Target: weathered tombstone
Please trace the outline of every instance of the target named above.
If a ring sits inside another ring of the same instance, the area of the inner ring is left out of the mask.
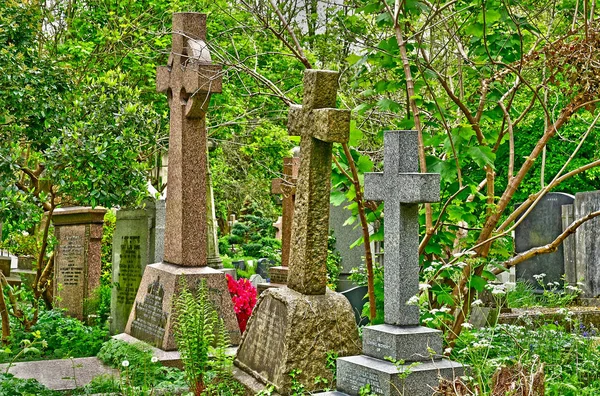
[[[164,262],[148,265],[145,269],[136,298],[125,330],[127,334],[165,350],[174,350],[176,346],[173,334],[172,306],[174,297],[179,293],[182,277],[190,289],[196,289],[202,280],[206,281],[211,300],[229,332],[231,343],[239,343],[240,332],[224,273],[207,266],[207,148],[205,118],[211,94],[221,92],[221,66],[211,64],[209,50],[205,44],[206,26],[206,15],[197,13],[174,13],[173,18],[172,51],[167,65],[157,69],[157,90],[168,94],[170,110],[170,119],[168,197],[166,207]]]
[[[249,280],[252,285],[256,288],[258,288],[258,285],[266,282],[266,279],[264,278],[259,274],[254,274],[252,275],[251,275]]]
[[[99,208],[94,209],[87,207],[70,207],[56,209],[52,215],[57,243],[55,250],[53,292],[56,308],[65,308],[68,315],[82,320],[87,319],[87,301],[92,297],[95,290],[100,286],[101,264],[101,241],[103,233],[103,220],[107,209]]]
[[[270,260],[266,258],[262,258],[257,260],[256,274],[258,274],[265,279],[269,279],[269,274]]]
[[[368,301],[368,286],[357,286],[350,289],[341,292],[349,301],[352,307],[355,316],[356,322],[358,326],[366,326],[369,322],[368,318],[362,316],[363,307]]]
[[[416,131],[387,131],[384,136],[384,173],[365,173],[365,199],[384,201],[385,228],[384,233],[385,250],[384,261],[384,324],[363,328],[363,355],[339,358],[337,362],[337,390],[352,395],[358,395],[362,386],[370,384],[372,393],[387,395],[429,396],[439,380],[439,376],[448,378],[462,372],[462,365],[441,358],[442,348],[441,331],[419,326],[419,307],[407,304],[410,298],[419,292],[419,229],[418,204],[424,202],[435,202],[439,200],[439,174],[418,174],[418,135]],[[401,365],[386,361],[387,357],[406,364]],[[420,362],[415,367],[409,367],[411,362]],[[404,379],[402,373],[411,371]]]
[[[597,217],[584,223],[576,230],[575,237],[575,249],[576,253],[575,258],[576,265],[575,274],[575,280],[583,282],[583,296],[587,298],[594,298],[600,296],[600,218]],[[577,220],[595,211],[600,210],[600,191],[578,193],[575,195],[574,212],[574,220]]]
[[[159,240],[156,236],[156,214],[155,203],[151,200],[146,200],[144,208],[136,209],[122,209],[117,212],[117,219],[113,239],[112,279],[114,286],[111,293],[111,332],[115,334],[123,332],[131,311],[145,267],[149,264],[160,262],[162,258],[156,257],[156,248]]]
[[[348,279],[353,268],[361,267],[365,253],[365,249],[363,244],[350,248],[354,242],[362,236],[362,230],[359,224],[344,224],[352,212],[345,208],[350,203],[346,201],[339,206],[331,205],[330,213],[329,227],[333,232],[336,240],[335,245],[336,250],[340,253],[341,258],[338,291],[343,291],[357,287]]]
[[[243,260],[236,260],[238,261],[233,261],[232,264],[233,264],[235,269],[239,269],[240,270],[245,271],[246,269],[245,261]]]
[[[574,196],[563,193],[547,193],[515,229],[515,252],[519,253],[550,243],[562,233],[562,206],[574,203]],[[518,281],[524,281],[529,283],[539,292],[544,291],[533,275],[545,274],[544,283],[553,282],[558,282],[562,285],[562,278],[565,274],[564,247],[560,245],[556,252],[536,256],[525,261],[516,266],[516,276]]]
[[[265,383],[272,383],[280,394],[290,393],[291,383],[290,372],[295,369],[299,372],[297,380],[304,384],[308,392],[320,386],[313,381],[318,375],[332,381],[333,376],[326,368],[327,354],[333,352],[345,357],[360,351],[357,328],[351,306],[345,297],[327,289],[326,266],[332,146],[333,142],[348,142],[350,111],[335,109],[338,83],[338,73],[330,71],[306,70],[304,76],[304,93],[303,106],[291,106],[287,126],[291,135],[301,135],[301,156],[292,233],[292,245],[288,282],[288,287],[267,289],[260,295],[237,353],[235,364]]]

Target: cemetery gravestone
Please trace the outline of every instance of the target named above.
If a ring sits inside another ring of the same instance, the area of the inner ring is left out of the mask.
[[[350,115],[349,111],[335,109],[338,83],[338,73],[330,71],[306,70],[304,77],[304,91],[303,106],[291,106],[288,123],[289,134],[301,136],[301,158],[292,231],[292,247],[287,288],[269,288],[261,294],[254,309],[236,356],[235,364],[264,383],[272,383],[280,394],[288,394],[291,389],[290,372],[295,369],[300,373],[296,379],[305,385],[308,392],[321,386],[314,383],[314,378],[320,376],[330,381],[333,377],[328,370],[326,364],[328,353],[334,352],[341,356],[352,355],[360,350],[357,328],[351,306],[345,297],[327,289],[326,269],[332,142],[348,142]]]
[[[270,260],[265,258],[260,258],[262,259],[258,259],[257,263],[256,274],[259,274],[262,278],[267,279],[269,278],[269,274]]]
[[[56,209],[52,215],[57,242],[55,254],[53,294],[56,298],[55,307],[65,309],[68,315],[82,320],[87,319],[88,313],[86,309],[87,301],[100,285],[101,265],[101,241],[103,233],[103,221],[106,210],[102,208],[74,207]]]
[[[369,322],[368,318],[362,316],[363,308],[368,301],[368,286],[357,286],[347,290],[340,293],[348,299],[353,309],[357,325],[360,326],[366,326]]]
[[[562,233],[562,206],[572,204],[575,198],[571,195],[563,193],[547,193],[538,203],[521,223],[515,228],[515,252],[520,253],[535,247],[542,246],[551,242]],[[533,276],[545,273],[544,283],[559,282],[562,286],[562,278],[565,273],[565,266],[564,251],[562,243],[556,252],[536,256],[521,263],[516,268],[516,280],[529,282],[539,292],[544,291]]]
[[[204,279],[212,301],[219,315],[224,321],[232,344],[237,344],[241,336],[224,273],[207,266],[207,169],[206,113],[211,94],[221,92],[221,67],[212,64],[205,40],[206,32],[206,14],[192,13],[174,13],[173,18],[172,49],[167,66],[157,68],[157,90],[168,94],[170,113],[168,196],[166,204],[166,220],[163,262],[149,265],[145,269],[125,331],[130,335],[164,350],[175,350],[172,310],[174,296],[179,295],[182,277],[190,289],[195,290]]]
[[[282,216],[279,216],[276,222],[272,223],[273,227],[277,228],[276,229],[276,233],[275,238],[281,240],[282,238]]]
[[[219,269],[223,269],[222,259],[220,258],[217,233],[218,226],[215,214],[214,196],[213,191],[211,174],[209,165],[207,163],[207,212],[206,216],[207,222],[207,263],[212,268]]]
[[[162,242],[156,243],[161,238],[156,236],[156,219],[157,212],[153,201],[147,200],[144,209],[122,209],[117,212],[117,219],[113,239],[112,279],[114,286],[111,293],[111,332],[115,334],[123,332],[127,323],[131,309],[135,300],[144,269],[149,264],[160,262],[161,258],[156,256],[158,245],[162,246]]]
[[[338,291],[345,291],[357,287],[348,278],[353,268],[357,268],[362,265],[365,254],[365,249],[363,244],[350,248],[355,241],[362,237],[362,230],[359,224],[344,224],[352,212],[345,208],[349,202],[345,201],[341,205],[337,206],[331,205],[330,214],[329,227],[332,231],[336,241],[335,248],[340,254],[341,258]]]
[[[575,249],[576,253],[575,260],[576,267],[575,272],[576,281],[582,281],[584,285],[583,288],[583,296],[589,298],[594,298],[600,296],[600,219],[597,217],[584,223],[576,230],[575,237]],[[595,211],[600,210],[600,191],[593,191],[575,194],[574,211],[574,220],[577,220]]]
[[[384,239],[386,251],[384,257],[384,324],[363,328],[363,355],[339,358],[337,362],[337,389],[347,394],[358,395],[361,388],[368,383],[374,393],[385,395],[402,394],[414,396],[430,396],[440,377],[452,378],[455,374],[462,375],[462,365],[441,358],[442,348],[441,331],[419,326],[419,308],[415,305],[406,305],[410,298],[418,293],[419,275],[419,229],[418,204],[424,202],[435,202],[439,200],[439,174],[418,174],[418,135],[416,131],[387,131],[384,136],[384,173],[365,173],[365,200],[384,200],[384,214],[385,222]],[[386,360],[387,356],[406,363],[400,367]],[[404,380],[400,374],[407,371],[411,372]],[[409,367],[411,362],[420,362],[415,367]]]

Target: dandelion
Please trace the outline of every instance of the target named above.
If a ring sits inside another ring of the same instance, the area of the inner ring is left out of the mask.
[[[468,329],[472,329],[473,327],[474,326],[470,323],[466,322],[461,324],[461,327]]]
[[[423,291],[427,290],[431,288],[431,285],[427,283],[423,283],[419,284],[419,290]]]
[[[419,303],[419,298],[416,296],[412,296],[406,303],[406,305],[418,305]]]
[[[151,358],[151,362],[153,363],[157,363],[158,361],[158,357],[154,356]]]
[[[121,365],[126,368],[127,367],[129,366],[129,361],[127,360],[123,360],[125,361],[122,361]]]
[[[472,302],[472,306],[479,306],[483,305],[483,301],[480,299],[478,299]]]

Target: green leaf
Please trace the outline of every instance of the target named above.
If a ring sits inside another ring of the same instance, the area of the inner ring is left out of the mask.
[[[493,161],[495,160],[495,155],[492,151],[490,147],[486,146],[474,146],[469,148],[467,152],[479,166],[483,168],[486,165],[493,165]]]
[[[330,203],[334,205],[334,206],[338,206],[342,204],[342,203],[346,201],[346,198],[345,193],[342,192],[337,190],[332,190],[330,196]]]
[[[469,282],[469,286],[481,293],[484,289],[486,284],[487,284],[487,280],[479,276],[475,275],[474,275],[470,278]]]

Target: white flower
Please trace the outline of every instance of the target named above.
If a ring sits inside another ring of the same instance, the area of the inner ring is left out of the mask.
[[[445,306],[441,308],[440,307],[440,312],[445,313],[447,313],[451,311],[451,308],[450,308],[446,306]]]
[[[122,360],[122,365],[123,367],[127,367],[129,366],[129,362],[128,360],[124,360],[123,362]]]
[[[445,348],[444,353],[445,355],[449,355],[451,353],[452,349],[453,348],[447,347],[449,348]]]
[[[495,288],[491,291],[492,295],[501,295],[505,294],[505,291],[500,288]]]
[[[437,313],[441,311],[438,309],[433,309],[429,311],[431,313],[429,314],[435,315]]]
[[[567,285],[566,288],[573,291],[579,291],[580,289],[578,287],[571,285]]]
[[[154,356],[151,358],[151,362],[154,363],[158,362],[158,357]]]
[[[432,321],[435,319],[431,317],[429,317],[422,320],[423,323],[427,323]]]
[[[29,236],[29,233],[26,231],[22,231],[22,235],[25,236]]]
[[[462,269],[462,268],[466,267],[467,264],[464,262],[460,262],[456,263],[456,265],[457,267]]]
[[[533,275],[534,278],[539,281],[545,277],[547,275],[544,273],[539,274]]]
[[[406,303],[406,305],[418,305],[419,303],[419,298],[416,296],[412,296]]]
[[[478,306],[483,305],[483,301],[479,299],[476,300],[472,302],[472,306]]]
[[[470,323],[466,322],[461,324],[461,327],[468,329],[472,329],[473,327],[474,326]]]
[[[427,283],[422,283],[420,284],[419,285],[419,290],[424,291],[431,288],[431,285]]]

